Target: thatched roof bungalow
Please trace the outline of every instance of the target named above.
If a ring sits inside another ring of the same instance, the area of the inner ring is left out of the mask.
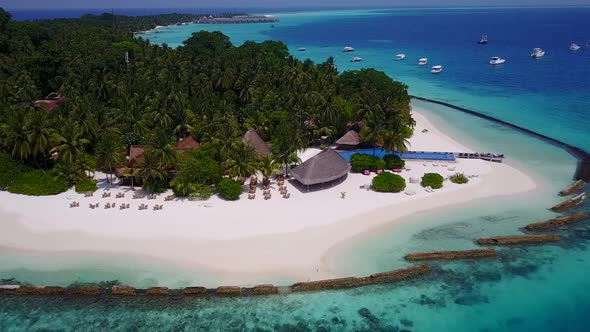
[[[63,103],[65,99],[62,96],[55,92],[53,92],[47,96],[43,99],[36,100],[33,102],[33,106],[42,108],[45,112],[49,113],[50,112],[54,109],[59,106]]]
[[[338,146],[342,148],[352,148],[360,144],[360,139],[359,135],[356,131],[352,130],[349,130],[348,132],[335,142]]]
[[[126,165],[122,165],[116,168],[115,171],[116,176],[121,177],[123,176],[123,171],[125,167],[141,166],[144,162],[144,157],[145,149],[144,145],[131,145],[129,149],[129,153],[128,158]],[[200,148],[200,144],[194,140],[191,136],[184,138],[179,140],[175,145],[174,150],[179,154],[192,149],[196,149]]]
[[[191,149],[196,149],[200,148],[200,144],[194,140],[191,136],[187,137],[179,140],[175,146],[175,150],[177,153],[181,153]]]
[[[326,149],[291,170],[291,174],[297,181],[306,186],[307,186],[331,182],[339,179],[347,175],[350,169],[350,165],[345,159],[332,149]]]
[[[131,145],[129,151],[128,165],[140,165],[144,163],[144,155],[145,149],[143,145]]]
[[[260,156],[265,157],[271,154],[271,149],[269,145],[260,137],[254,129],[249,129],[245,134],[243,138],[243,142],[250,146],[254,148],[255,150]]]

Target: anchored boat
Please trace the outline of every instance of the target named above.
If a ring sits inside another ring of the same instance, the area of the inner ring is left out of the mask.
[[[435,65],[437,66],[433,66],[431,70],[431,73],[436,74],[441,73],[443,69],[441,65]]]

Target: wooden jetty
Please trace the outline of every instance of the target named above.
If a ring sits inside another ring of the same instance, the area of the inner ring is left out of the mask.
[[[578,192],[584,188],[586,184],[586,182],[582,180],[578,180],[571,185],[560,191],[560,196],[568,196],[574,194]]]
[[[551,210],[557,212],[561,212],[572,208],[582,203],[582,201],[586,198],[586,194],[585,193],[581,193],[581,194],[575,196],[563,202],[552,207]]]
[[[476,241],[480,245],[509,245],[530,244],[534,244],[552,242],[556,242],[560,240],[559,236],[552,234],[541,234],[537,235],[524,235],[506,236],[502,236],[487,238],[481,238]]]
[[[575,214],[556,218],[552,219],[542,222],[532,223],[526,226],[525,228],[530,231],[539,230],[554,227],[558,227],[577,222],[584,220],[588,218],[588,214],[583,212]]]
[[[496,257],[496,251],[492,249],[476,249],[474,250],[448,251],[420,252],[414,253],[404,256],[405,259],[409,261],[437,260],[449,260],[472,259],[481,258]]]

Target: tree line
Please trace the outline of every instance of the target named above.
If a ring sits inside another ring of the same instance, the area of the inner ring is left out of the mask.
[[[406,85],[393,80],[381,72],[369,69],[339,73],[332,57],[319,64],[295,59],[283,43],[271,41],[259,43],[247,42],[240,46],[231,45],[228,37],[219,32],[196,32],[179,47],[174,49],[134,37],[132,33],[155,24],[153,19],[86,15],[79,19],[42,20],[30,22],[14,22],[6,11],[0,9],[0,149],[14,159],[35,168],[50,170],[74,183],[98,169],[109,174],[124,163],[130,144],[144,144],[146,148],[144,164],[132,174],[155,191],[169,186],[167,173],[188,163],[177,156],[173,147],[179,139],[191,136],[202,145],[201,153],[191,155],[195,162],[207,158],[219,166],[218,173],[238,177],[245,177],[263,168],[271,168],[296,162],[296,152],[309,146],[332,142],[352,127],[359,129],[361,138],[367,145],[381,145],[387,150],[403,151],[414,126]],[[242,141],[243,133],[254,128],[263,139],[272,143],[272,155],[264,160]],[[50,112],[33,106],[33,101],[55,91],[65,98],[63,104]],[[184,186],[211,182],[187,176]],[[177,16],[168,16],[168,20],[176,20]]]

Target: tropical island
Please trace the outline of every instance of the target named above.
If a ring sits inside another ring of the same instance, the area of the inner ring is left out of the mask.
[[[485,160],[438,129],[412,105],[405,85],[372,68],[339,73],[332,57],[320,64],[295,59],[282,42],[245,43],[236,47],[220,32],[196,32],[175,50],[134,37],[133,32],[183,21],[175,15],[157,19],[131,18],[106,14],[72,19],[14,22],[8,13],[0,9],[0,189],[0,212],[6,213],[5,230],[0,237],[1,243],[11,248],[37,251],[94,252],[164,260],[191,269],[217,270],[220,280],[249,284],[264,278],[283,277],[306,280],[335,275],[324,264],[324,256],[342,241],[417,212],[496,195],[507,195],[534,189],[534,181],[510,165]],[[39,232],[53,235],[37,241]],[[475,158],[459,159],[464,154]]]

